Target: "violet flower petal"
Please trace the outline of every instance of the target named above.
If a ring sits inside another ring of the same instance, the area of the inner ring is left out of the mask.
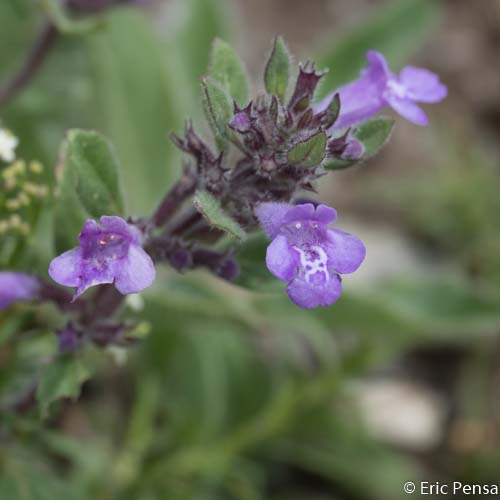
[[[406,66],[400,73],[400,80],[406,89],[409,97],[413,100],[428,103],[435,103],[444,99],[447,95],[447,87],[439,81],[438,75],[426,69],[410,66]]]
[[[293,279],[296,273],[297,268],[299,264],[299,258],[296,251],[293,250],[289,245],[286,237],[282,235],[278,235],[267,248],[266,257],[266,264],[270,272],[283,281],[289,281]]]
[[[292,206],[286,214],[284,218],[283,223],[289,223],[297,221],[309,221],[314,219],[315,211],[315,206],[310,203],[303,204]]]
[[[132,245],[129,249],[128,255],[119,267],[116,275],[115,286],[120,293],[125,294],[136,293],[152,285],[154,281],[156,274],[155,268],[152,260],[148,254],[139,246]]]
[[[327,250],[329,260],[329,264],[333,265],[335,271],[341,274],[346,274],[351,273],[357,270],[363,261],[366,255],[366,250],[364,245],[359,238],[346,232],[336,229],[327,229],[327,236],[329,243]]]
[[[415,124],[420,126],[424,126],[428,125],[428,118],[425,112],[416,104],[410,100],[406,98],[401,98],[394,96],[388,96],[387,100],[391,107],[399,114],[411,122]]]
[[[255,210],[255,213],[261,225],[268,236],[272,239],[278,234],[281,226],[282,226],[289,211],[294,208],[292,205],[284,203],[269,202],[265,202],[259,204]]]
[[[369,51],[366,56],[369,63],[368,67],[363,70],[360,78],[339,88],[339,89],[332,93],[315,107],[316,113],[324,110],[330,103],[336,93],[340,93],[340,113],[333,127],[336,130],[344,129],[363,121],[369,118],[378,112],[386,106],[383,96],[387,81],[391,74],[383,55],[375,51]]]
[[[77,247],[65,252],[52,260],[49,267],[48,273],[53,280],[62,285],[72,287],[79,287],[81,280],[82,258],[82,249]]]
[[[88,289],[93,286],[104,284],[112,284],[115,278],[113,266],[108,266],[101,269],[97,269],[90,263],[88,261],[82,260],[81,275],[79,284],[73,296],[72,301],[73,302]]]
[[[337,301],[341,294],[342,290],[341,280],[340,276],[333,274],[327,282],[322,285],[317,285],[307,281],[303,278],[299,277],[290,282],[287,288],[287,293],[294,304],[302,308],[309,309],[321,306],[328,307]]]
[[[128,237],[131,241],[131,243],[140,244],[141,240],[141,235],[139,229],[133,226],[120,217],[116,216],[102,216],[100,219],[100,225],[103,231],[119,234]]]
[[[427,69],[410,66],[405,67],[398,76],[391,72],[383,55],[375,51],[369,51],[366,56],[368,61],[368,66],[361,73],[359,78],[335,91],[324,100],[315,106],[315,112],[320,112],[326,108],[336,93],[340,93],[340,115],[330,131],[344,129],[362,122],[370,118],[381,110],[388,104],[397,112],[405,118],[418,125],[427,125],[428,120],[423,110],[418,107],[414,102],[436,103],[447,97],[447,87],[439,81],[439,77]]]
[[[87,220],[79,236],[80,246],[57,257],[50,264],[49,273],[53,280],[65,286],[77,287],[73,299],[74,300],[89,288],[95,285],[115,283],[116,288],[124,294],[137,292],[151,285],[155,277],[155,270],[152,260],[144,251],[141,246],[141,233],[137,228],[119,217],[113,216],[102,216],[99,223],[93,220]]]
[[[36,299],[38,297],[41,287],[40,281],[36,278],[30,275],[23,273],[8,271],[0,271],[0,310],[5,309],[14,303],[20,301],[28,301]]]
[[[337,213],[335,209],[323,204],[321,204],[316,207],[316,211],[314,215],[314,220],[322,224],[329,224],[334,222],[337,218]]]

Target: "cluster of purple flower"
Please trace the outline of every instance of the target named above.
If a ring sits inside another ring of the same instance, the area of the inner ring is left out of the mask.
[[[270,272],[280,280],[287,282],[288,296],[298,306],[306,309],[334,304],[341,292],[341,275],[356,271],[365,258],[365,247],[357,237],[327,226],[336,220],[336,210],[325,205],[309,203],[293,204],[294,195],[301,189],[314,190],[312,183],[322,175],[321,162],[326,155],[355,160],[363,157],[363,145],[350,132],[352,127],[364,122],[387,106],[415,124],[427,125],[427,116],[416,102],[433,103],[443,99],[448,92],[436,75],[427,70],[408,66],[398,75],[391,72],[382,54],[371,50],[367,55],[368,65],[357,79],[333,92],[318,104],[312,104],[314,91],[321,75],[308,68],[301,68],[293,94],[286,107],[274,95],[266,100],[258,99],[242,109],[235,105],[235,112],[228,124],[244,157],[231,169],[223,164],[223,155],[215,155],[188,125],[184,139],[175,138],[178,146],[196,159],[196,166],[187,168],[184,176],[163,201],[156,213],[148,222],[134,223],[115,216],[102,216],[99,223],[88,219],[79,236],[80,245],[55,258],[48,267],[51,278],[60,285],[76,288],[73,302],[91,286],[112,283],[122,295],[138,292],[150,286],[156,277],[153,260],[158,261],[163,257],[180,270],[192,267],[198,262],[223,275],[229,268],[232,279],[238,267],[227,256],[204,250],[193,250],[193,241],[206,232],[202,216],[191,209],[171,231],[155,239],[147,229],[161,227],[188,197],[201,188],[208,190],[245,230],[254,230],[258,222],[272,241],[267,250],[266,263]],[[49,289],[39,279],[22,273],[0,272],[0,310],[17,301],[42,300],[50,299]],[[310,165],[308,153],[319,144],[323,148],[319,158]]]

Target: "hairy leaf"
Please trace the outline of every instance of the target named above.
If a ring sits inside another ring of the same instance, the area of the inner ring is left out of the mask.
[[[248,99],[249,87],[246,71],[242,62],[232,47],[223,40],[216,38],[213,43],[211,57],[211,61],[208,74],[214,81],[218,82],[239,105],[244,105]]]
[[[199,210],[212,226],[222,230],[233,237],[241,240],[245,238],[245,233],[241,226],[228,215],[224,211],[220,205],[219,201],[210,193],[207,191],[197,191],[194,197],[194,203],[197,209]]]
[[[122,185],[120,177],[120,168],[111,145],[102,135],[92,131],[72,130],[68,134],[62,148],[61,171],[55,210],[55,223],[56,242],[59,251],[66,250],[74,245],[76,233],[81,227],[84,221],[89,218],[97,218],[103,215],[123,215],[124,205]]]
[[[290,68],[290,55],[283,39],[278,36],[275,40],[273,49],[265,68],[264,78],[266,90],[268,94],[277,96],[281,102],[284,102],[288,85]]]
[[[288,152],[288,161],[293,164],[299,164],[305,167],[313,167],[318,165],[324,160],[327,137],[325,132],[320,132],[306,140],[298,143]]]

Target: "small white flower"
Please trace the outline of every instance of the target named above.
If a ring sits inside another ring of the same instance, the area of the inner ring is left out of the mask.
[[[144,306],[144,300],[140,294],[138,293],[135,293],[127,295],[125,301],[127,306],[128,306],[134,311],[138,312],[143,310]]]
[[[3,161],[8,162],[12,162],[15,158],[15,149],[19,143],[18,138],[14,136],[11,132],[5,129],[0,129],[0,157]]]

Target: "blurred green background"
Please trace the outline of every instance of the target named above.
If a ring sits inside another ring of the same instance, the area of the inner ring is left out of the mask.
[[[278,286],[268,286],[266,271],[246,289],[223,283],[201,271],[181,276],[167,270],[161,273],[155,287],[143,296],[143,310],[130,307],[128,314],[145,322],[150,334],[131,348],[84,352],[94,373],[77,402],[65,401],[46,419],[32,413],[13,414],[3,409],[0,418],[0,500],[398,500],[405,497],[403,483],[429,481],[495,484],[500,481],[500,193],[500,70],[500,5],[496,2],[409,0],[168,0],[148,3],[145,8],[115,7],[95,31],[61,36],[27,89],[0,108],[0,118],[20,139],[19,154],[43,162],[50,182],[65,131],[73,127],[98,129],[112,140],[123,165],[130,214],[147,214],[180,171],[183,159],[166,137],[170,131],[180,132],[187,116],[208,136],[200,107],[199,81],[207,65],[211,40],[217,35],[234,45],[248,66],[256,94],[261,87],[263,65],[275,33],[283,34],[298,62],[311,58],[331,69],[320,93],[357,76],[367,49],[381,49],[395,70],[408,63],[436,71],[449,88],[449,99],[429,109],[431,126],[423,130],[399,119],[392,140],[378,157],[359,167],[330,175],[322,184],[320,198],[338,208],[341,227],[363,238],[369,254],[359,273],[345,279],[345,292],[336,306],[311,312],[294,308]],[[53,331],[24,330],[8,311],[0,316],[0,400],[6,401],[27,386],[54,348]],[[47,18],[30,0],[0,1],[0,83],[16,73]],[[53,252],[47,221],[29,242],[26,256],[8,265],[45,271]],[[29,313],[43,317],[44,310]]]

